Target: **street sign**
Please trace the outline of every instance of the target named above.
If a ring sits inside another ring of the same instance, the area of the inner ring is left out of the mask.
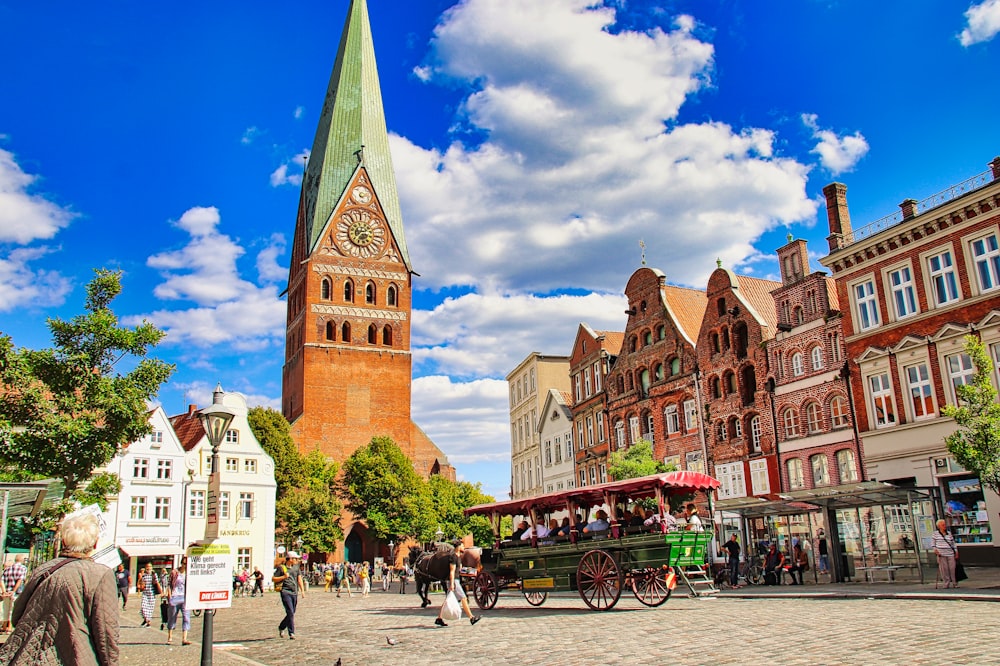
[[[187,569],[186,608],[190,610],[228,608],[232,606],[232,572],[235,565],[235,557],[230,544],[215,542],[201,542],[189,547],[187,551]]]

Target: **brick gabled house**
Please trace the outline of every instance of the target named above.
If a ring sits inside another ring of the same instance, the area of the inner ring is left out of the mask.
[[[612,431],[612,448],[623,450],[642,438],[652,443],[654,457],[674,465],[679,469],[704,470],[704,450],[698,406],[695,346],[698,328],[705,309],[706,300],[704,291],[667,285],[665,274],[656,269],[644,267],[632,274],[625,289],[629,307],[622,351],[609,377],[608,388],[608,413]]]
[[[839,301],[834,280],[822,272],[810,272],[806,241],[789,239],[788,243],[777,251],[782,281],[781,286],[772,292],[778,315],[777,332],[768,345],[771,379],[775,387],[774,394],[779,459],[782,491],[792,491],[847,483],[861,480],[862,451],[853,424],[848,386],[843,369],[845,358]]]
[[[768,381],[768,362],[766,344],[774,338],[778,322],[771,292],[781,286],[778,282],[738,275],[721,267],[721,263],[708,279],[707,302],[696,348],[700,377],[710,473],[723,483],[717,495],[721,499],[754,496],[776,497],[780,488],[774,422],[773,386]]]
[[[585,323],[580,323],[569,359],[569,372],[571,399],[570,406],[573,424],[575,474],[577,486],[592,485],[606,479],[609,434],[606,407],[606,384],[609,371],[614,365],[621,349],[624,334],[614,331],[596,331]]]

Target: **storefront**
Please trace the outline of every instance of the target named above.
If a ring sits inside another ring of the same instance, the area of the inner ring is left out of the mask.
[[[1000,498],[982,486],[978,477],[960,467],[951,456],[935,459],[935,475],[941,491],[944,515],[958,545],[960,558],[966,565],[1000,565],[1000,551],[995,540],[993,522],[1000,519]]]

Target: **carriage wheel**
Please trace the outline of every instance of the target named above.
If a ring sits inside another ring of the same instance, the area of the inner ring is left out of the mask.
[[[523,591],[524,598],[531,606],[540,606],[547,600],[547,592],[531,591]]]
[[[487,571],[480,571],[475,578],[474,583],[473,595],[478,606],[484,610],[490,610],[495,606],[498,600],[499,588],[495,576],[491,573]]]
[[[577,585],[579,593],[584,602],[593,610],[608,610],[615,606],[621,596],[622,578],[620,569],[612,556],[605,551],[597,549],[588,552],[581,558],[577,571]]]
[[[642,571],[633,572],[631,585],[633,593],[637,600],[646,606],[655,607],[662,605],[669,599],[671,592],[667,578],[670,571],[663,569],[647,569]]]

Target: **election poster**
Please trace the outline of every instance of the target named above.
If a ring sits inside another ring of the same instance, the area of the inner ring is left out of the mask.
[[[187,569],[186,608],[190,610],[228,608],[232,606],[232,572],[235,566],[235,556],[229,544],[214,542],[194,544],[187,549]]]

